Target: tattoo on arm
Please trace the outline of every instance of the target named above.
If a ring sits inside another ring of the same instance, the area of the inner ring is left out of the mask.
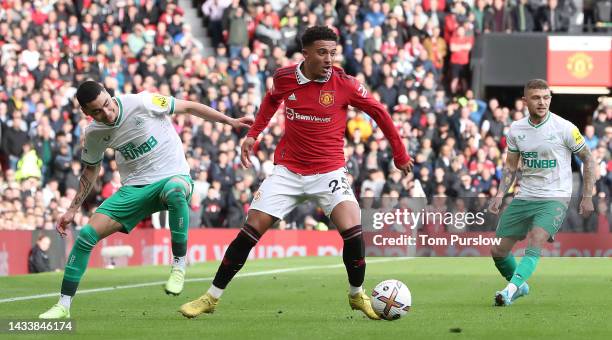
[[[498,191],[503,193],[506,194],[512,185],[516,177],[517,171],[517,169],[511,169],[511,168],[507,166],[503,168],[502,177]]]
[[[592,196],[593,189],[594,185],[594,176],[595,168],[594,159],[588,147],[584,146],[581,151],[577,154],[583,163],[583,197],[588,197]]]
[[[94,166],[85,166],[80,178],[79,188],[76,195],[71,204],[70,209],[76,209],[80,207],[86,198],[89,194],[93,186],[94,186],[95,180],[99,172],[99,165]]]
[[[508,153],[507,157],[502,173],[502,178],[497,192],[503,193],[505,195],[508,191],[514,182],[517,177],[518,169],[518,165],[520,157],[518,154]]]

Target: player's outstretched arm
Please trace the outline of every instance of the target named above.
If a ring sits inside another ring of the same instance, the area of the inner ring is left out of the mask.
[[[516,178],[520,157],[520,153],[508,151],[506,159],[502,173],[502,178],[499,185],[497,195],[491,201],[489,207],[489,211],[492,213],[497,214],[501,205],[503,198],[508,191],[510,189]]]
[[[585,217],[589,216],[594,210],[594,208],[592,199],[594,183],[594,178],[595,166],[594,159],[588,147],[584,146],[576,155],[582,160],[583,164],[583,189],[582,198],[579,209],[580,214]]]
[[[175,99],[175,107],[174,112],[178,114],[187,113],[210,121],[219,122],[230,125],[235,129],[248,128],[253,124],[253,118],[249,117],[243,117],[236,119],[229,117],[218,111],[206,105],[197,102]]]
[[[389,114],[382,104],[368,94],[367,89],[354,78],[348,77],[345,84],[352,89],[349,93],[349,104],[357,108],[366,113],[375,120],[390,144],[393,152],[394,164],[405,176],[412,170],[413,164],[413,160],[407,152],[404,144]]]
[[[56,229],[62,237],[66,237],[66,228],[73,220],[76,213],[92,189],[99,174],[101,162],[95,165],[89,165],[85,164],[80,178],[79,187],[76,195],[72,201],[69,208],[59,219],[57,223]]]

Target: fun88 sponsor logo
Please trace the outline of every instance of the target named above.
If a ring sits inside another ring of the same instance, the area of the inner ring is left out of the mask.
[[[327,123],[331,122],[331,117],[317,117],[317,116],[301,114],[290,108],[286,108],[286,115],[287,119],[292,120],[296,120],[313,122],[318,123]]]

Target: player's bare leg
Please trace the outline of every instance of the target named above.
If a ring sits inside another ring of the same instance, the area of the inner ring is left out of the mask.
[[[62,282],[60,299],[58,303],[53,306],[46,312],[40,315],[39,318],[47,319],[70,318],[70,307],[72,299],[76,293],[80,281],[87,267],[91,251],[98,241],[120,230],[123,226],[118,222],[103,214],[95,213],[86,225],[81,229],[70,254],[65,269],[64,277]]]
[[[343,254],[343,261],[345,265],[348,276],[349,284],[349,303],[352,309],[361,310],[369,319],[380,319],[372,308],[370,298],[364,291],[362,286],[364,281],[366,264],[365,261],[365,252],[361,221],[361,212],[358,204],[353,201],[343,201],[335,206],[330,215],[332,221],[337,227],[344,241]]]
[[[224,257],[218,269],[212,284],[207,293],[195,300],[187,303],[181,306],[180,311],[185,317],[192,318],[204,313],[213,313],[220,297],[226,287],[235,275],[244,265],[251,250],[256,244],[264,233],[276,222],[277,218],[263,212],[257,210],[251,209],[248,214],[246,223],[232,242],[225,253]]]

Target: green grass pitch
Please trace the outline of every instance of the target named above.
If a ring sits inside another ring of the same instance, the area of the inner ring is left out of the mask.
[[[78,294],[73,302],[71,313],[76,322],[76,335],[33,334],[12,336],[19,339],[44,339],[66,337],[82,339],[296,339],[403,339],[526,339],[543,338],[566,339],[608,339],[612,331],[612,260],[607,258],[542,258],[534,276],[530,280],[531,294],[507,308],[492,307],[494,292],[504,287],[505,283],[489,258],[467,258],[369,259],[365,286],[368,291],[382,280],[394,278],[405,282],[412,291],[413,307],[408,316],[394,322],[369,320],[348,306],[346,274],[339,258],[288,258],[290,259],[250,260],[240,274],[248,275],[235,278],[226,291],[215,313],[188,320],[177,312],[180,305],[201,295],[208,287],[219,263],[209,263],[188,267],[187,279],[201,279],[187,282],[184,292],[178,297],[168,296],[163,293],[161,282],[167,279],[169,267],[135,267],[110,270],[92,269],[87,272],[79,290],[149,283],[154,283],[147,286]],[[35,275],[0,278],[0,319],[33,319],[57,301],[57,296],[9,302],[1,301],[10,298],[58,292],[62,276],[61,272]],[[1,339],[9,334],[0,334]]]

